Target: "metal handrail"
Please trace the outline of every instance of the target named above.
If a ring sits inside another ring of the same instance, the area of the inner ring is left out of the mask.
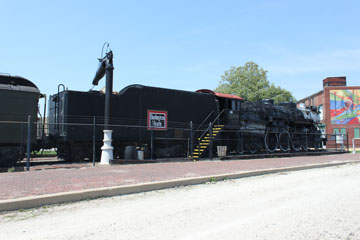
[[[63,84],[59,84],[58,87],[57,98],[55,102],[55,123],[58,124],[60,123],[59,119],[60,113],[59,115],[60,110],[59,108],[60,98],[59,100],[60,87],[63,87],[63,91],[65,91],[65,85]],[[57,125],[55,125],[55,129],[59,129],[59,126]]]
[[[213,126],[214,124],[219,118],[223,113],[225,110],[224,108],[214,120],[212,123]]]
[[[200,129],[200,128],[209,118],[214,112],[215,111],[211,111],[199,125],[196,129],[196,130]]]
[[[208,131],[212,128],[214,124],[219,118],[223,113],[225,110],[224,108],[219,114],[213,121],[209,127],[205,130],[201,136],[200,135],[199,142],[201,141],[201,140]]]

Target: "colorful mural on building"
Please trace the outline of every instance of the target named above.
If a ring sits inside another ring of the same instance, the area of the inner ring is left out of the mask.
[[[352,90],[349,89],[345,90],[330,90],[330,102],[331,120],[331,124],[360,124],[360,89]]]

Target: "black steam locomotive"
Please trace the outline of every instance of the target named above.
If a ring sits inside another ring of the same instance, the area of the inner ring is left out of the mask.
[[[213,153],[217,145],[226,146],[229,153],[246,153],[285,151],[298,151],[311,148],[319,148],[323,140],[317,126],[319,119],[316,107],[297,109],[295,103],[280,103],[275,105],[272,100],[265,100],[257,102],[248,102],[237,96],[218,93],[208,90],[200,90],[193,92],[137,85],[130,85],[119,92],[111,95],[110,124],[113,134],[114,157],[124,158],[125,150],[128,146],[140,147],[153,155],[148,157],[191,157],[195,160]],[[99,91],[79,92],[64,89],[49,97],[49,110],[46,124],[48,131],[36,140],[36,132],[44,132],[33,127],[32,141],[33,149],[57,147],[58,156],[68,161],[74,161],[92,157],[93,151],[93,140],[96,145],[97,160],[99,159],[100,149],[102,145],[104,116],[104,108],[105,94]],[[23,134],[15,133],[25,130],[19,127],[13,129],[6,125],[6,121],[26,122],[28,114],[32,116],[31,120],[35,122],[38,100],[42,95],[34,84],[25,79],[17,77],[1,77],[0,82],[0,95],[2,102],[0,110],[1,115],[0,132],[0,166],[12,166],[16,160],[20,159],[23,152],[23,145],[19,142],[26,142],[22,138]],[[14,158],[9,158],[11,146],[21,146],[17,149],[11,150],[20,153]]]
[[[210,90],[200,90],[193,92],[136,85],[130,85],[118,93],[111,96],[111,114],[110,123],[113,135],[114,156],[123,158],[126,146],[135,146],[149,149],[150,146],[156,146],[153,152],[154,157],[182,157],[189,156],[195,159],[208,155],[211,151],[215,151],[217,145],[226,145],[228,153],[291,151],[295,151],[320,148],[322,143],[321,134],[316,125],[320,121],[316,107],[299,110],[294,103],[280,103],[275,105],[273,100],[265,100],[257,102],[248,102],[237,96],[226,94],[216,93]],[[50,97],[49,122],[49,136],[55,140],[59,155],[66,160],[78,160],[92,157],[93,122],[94,118],[98,126],[95,135],[98,150],[102,143],[102,127],[104,112],[104,94],[97,91],[83,92],[65,90]]]

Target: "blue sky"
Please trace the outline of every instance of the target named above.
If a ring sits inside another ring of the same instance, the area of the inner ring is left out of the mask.
[[[57,85],[63,82],[69,89],[86,91],[90,89],[104,42],[109,42],[114,54],[114,90],[119,90],[130,84],[139,84],[194,91],[202,88],[215,89],[219,83],[220,77],[229,67],[243,65],[248,61],[253,61],[268,71],[268,81],[291,91],[298,100],[322,89],[322,79],[331,76],[346,76],[348,85],[360,85],[360,1],[240,1],[185,1],[66,1],[12,1],[1,1],[0,27],[1,31],[0,46],[0,72],[22,76],[31,80],[46,94],[57,93]],[[106,83],[102,80],[96,90]]]

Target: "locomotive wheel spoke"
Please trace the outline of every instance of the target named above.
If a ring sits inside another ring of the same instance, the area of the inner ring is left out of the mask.
[[[302,140],[300,134],[293,133],[292,135],[291,133],[291,146],[293,150],[297,152],[301,150],[302,148]]]

